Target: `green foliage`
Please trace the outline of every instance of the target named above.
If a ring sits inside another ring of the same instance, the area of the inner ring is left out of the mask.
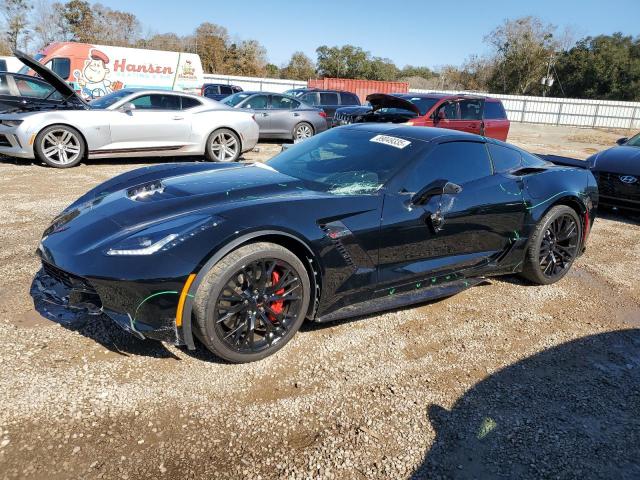
[[[567,97],[635,101],[640,100],[640,37],[625,36],[620,32],[613,35],[603,35],[585,38],[577,42],[575,46],[559,56],[556,66],[557,75],[561,83],[553,84],[552,95],[561,95],[563,90]]]
[[[281,78],[286,78],[300,80],[307,80],[315,77],[316,68],[311,59],[302,52],[298,51],[293,53],[291,58],[288,64],[279,71]]]

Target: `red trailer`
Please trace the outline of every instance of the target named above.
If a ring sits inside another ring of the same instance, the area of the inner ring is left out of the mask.
[[[367,95],[374,93],[407,93],[410,85],[406,82],[365,80],[357,79],[327,78],[322,79],[312,79],[308,80],[308,87],[311,88],[349,91],[355,93],[360,99],[364,104]]]

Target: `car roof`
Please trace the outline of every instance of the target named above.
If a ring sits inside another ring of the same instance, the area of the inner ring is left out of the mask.
[[[430,127],[417,127],[386,123],[359,123],[346,125],[339,128],[362,131],[367,131],[372,133],[390,135],[395,135],[425,142],[430,142],[436,139],[458,140],[475,140],[484,142],[485,138],[477,135],[461,131]]]
[[[408,92],[406,93],[392,93],[391,95],[399,96],[402,98],[432,98],[436,99],[455,98],[485,99],[485,101],[500,102],[499,99],[478,94],[460,93],[449,94],[445,93],[420,93]]]
[[[136,88],[125,88],[117,91],[123,92],[128,95],[136,93],[137,94],[157,94],[176,95],[190,97],[202,100],[204,97],[197,95],[181,91],[168,90],[164,89],[158,89]]]

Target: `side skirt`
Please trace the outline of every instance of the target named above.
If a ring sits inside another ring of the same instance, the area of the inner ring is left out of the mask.
[[[320,322],[327,322],[347,318],[365,315],[376,312],[380,312],[418,303],[423,303],[427,301],[454,295],[471,287],[487,281],[484,277],[457,280],[439,285],[429,286],[425,288],[396,294],[391,290],[388,295],[356,304],[346,306],[340,309],[323,316],[316,317],[315,321]]]

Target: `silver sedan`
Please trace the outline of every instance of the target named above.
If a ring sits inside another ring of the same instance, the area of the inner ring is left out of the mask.
[[[260,127],[260,138],[285,139],[294,140],[307,138],[327,130],[326,113],[321,109],[308,105],[293,97],[277,93],[244,91],[227,97],[221,102],[237,109],[253,111],[255,114],[255,118]]]
[[[36,158],[53,167],[64,168],[75,166],[84,159],[126,156],[160,156],[203,155],[211,161],[236,161],[243,152],[254,148],[258,140],[259,128],[252,112],[238,110],[209,99],[180,92],[160,90],[122,89],[86,104],[66,82],[46,67],[25,55],[19,58],[42,77],[60,93],[66,103],[53,107],[24,101],[18,106],[0,115],[0,154],[31,159]]]

